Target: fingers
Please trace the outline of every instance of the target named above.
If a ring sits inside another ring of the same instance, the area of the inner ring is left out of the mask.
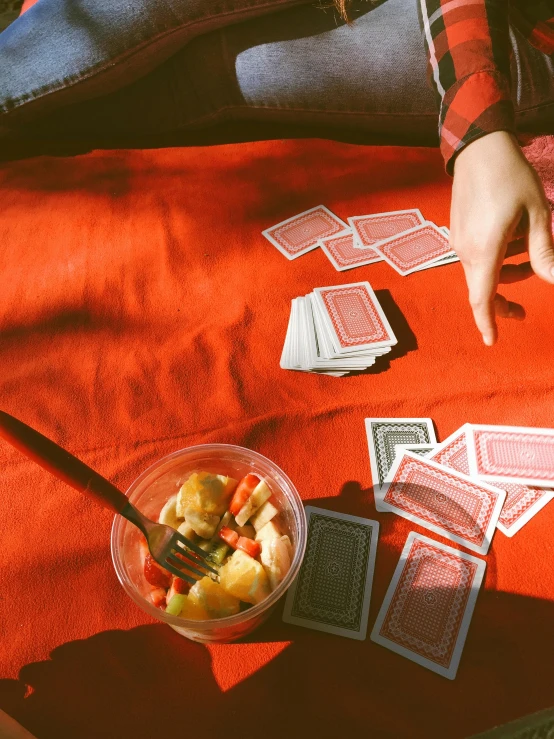
[[[466,278],[469,290],[469,300],[473,313],[476,325],[482,336],[484,343],[488,346],[492,346],[497,338],[497,330],[495,316],[495,297],[499,270],[495,259],[491,259],[474,265],[464,266],[466,273]]]
[[[529,226],[528,247],[530,259],[533,270],[539,277],[548,282],[554,283],[554,245],[552,235],[551,213],[547,206],[543,208],[529,212]]]
[[[505,265],[501,268],[499,278],[499,283],[504,284],[508,284],[524,280],[532,276],[534,272],[530,262],[526,262],[518,265]]]

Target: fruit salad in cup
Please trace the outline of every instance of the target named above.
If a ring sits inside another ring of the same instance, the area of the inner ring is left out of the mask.
[[[198,579],[193,585],[173,575],[157,563],[150,554],[145,539],[141,540],[141,555],[144,577],[150,587],[148,596],[154,605],[171,615],[193,620],[207,620],[231,616],[260,603],[276,589],[289,571],[293,557],[293,546],[285,527],[279,505],[267,480],[251,473],[238,480],[226,475],[203,471],[190,473],[178,492],[167,500],[159,515],[159,522],[171,526],[208,553],[209,561],[217,566],[219,577],[207,576]]]

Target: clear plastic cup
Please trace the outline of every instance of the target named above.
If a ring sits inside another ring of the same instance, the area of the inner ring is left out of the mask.
[[[291,584],[301,565],[306,545],[306,518],[301,499],[293,484],[281,469],[259,453],[238,446],[222,444],[211,444],[190,447],[176,452],[157,461],[132,483],[127,492],[130,502],[149,518],[156,520],[167,499],[177,492],[184,480],[192,473],[200,470],[239,478],[251,471],[266,480],[280,506],[279,522],[292,541],[294,554],[290,570],[282,582],[264,601],[233,616],[202,621],[185,619],[167,614],[153,605],[147,597],[150,587],[144,578],[139,549],[140,531],[121,516],[117,515],[112,526],[111,543],[112,559],[118,579],[129,596],[149,615],[167,624],[180,634],[192,640],[205,643],[234,641],[250,633],[267,619],[279,599]]]

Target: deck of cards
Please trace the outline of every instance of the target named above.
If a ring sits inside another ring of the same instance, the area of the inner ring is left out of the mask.
[[[409,534],[371,632],[370,640],[446,678],[455,679],[486,565],[482,556],[487,554],[496,528],[510,538],[554,498],[554,430],[547,429],[466,424],[441,443],[437,443],[432,420],[427,418],[367,418],[365,422],[377,512],[392,512],[413,522],[454,546],[414,531]],[[379,527],[379,522],[307,506],[308,526],[306,554],[300,572],[287,594],[283,620],[289,623],[361,640],[366,634]]]
[[[323,251],[338,272],[385,261],[400,274],[404,276],[427,269],[459,261],[449,244],[449,231],[424,218],[420,210],[416,208],[389,212],[347,217],[348,224],[324,206],[320,205],[303,212],[263,231],[263,235],[288,259],[292,260],[318,247]]]
[[[364,371],[374,364],[378,358],[390,352],[397,340],[373,290],[367,281],[343,285],[317,288],[307,296],[297,298],[292,301],[290,317],[280,364],[283,369],[287,369],[341,376],[349,372]]]

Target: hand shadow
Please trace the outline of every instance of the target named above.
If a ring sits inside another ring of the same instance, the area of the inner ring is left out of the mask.
[[[263,643],[288,642],[282,651],[249,676],[224,692],[214,679],[210,654],[219,656],[220,668],[232,677],[243,654],[239,645],[219,645],[209,648],[190,642],[162,624],[140,626],[126,631],[108,631],[55,648],[48,660],[27,665],[20,672],[19,681],[0,681],[0,706],[41,739],[153,739],[164,734],[245,739],[257,736],[272,739],[361,735],[379,739],[441,738],[461,739],[498,724],[554,704],[554,686],[552,682],[554,603],[530,597],[481,589],[457,676],[454,683],[366,639],[356,641],[281,623],[282,601],[266,624],[244,641],[258,644],[260,656],[268,651]],[[350,480],[336,497],[309,500],[307,504],[381,520],[380,538],[368,626],[370,632],[399,557],[398,545],[413,526],[395,516],[375,513],[371,491]],[[483,692],[487,700],[475,700]]]

